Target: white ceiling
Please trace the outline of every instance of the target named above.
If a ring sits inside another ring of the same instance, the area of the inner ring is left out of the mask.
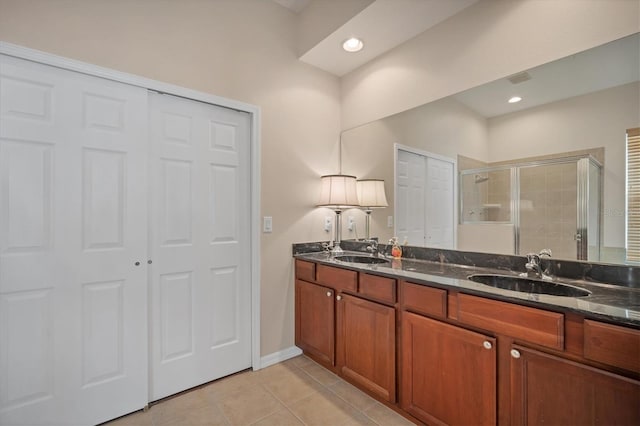
[[[342,76],[443,21],[479,0],[375,0],[371,4],[309,50],[300,57],[301,60],[338,76]],[[347,53],[341,47],[343,42],[350,37],[358,37],[364,41],[364,49],[356,53]],[[298,2],[308,3],[308,0],[273,0],[282,5],[289,4],[291,9],[305,6]]]
[[[530,80],[515,85],[505,78],[456,94],[454,98],[463,103],[483,116],[489,118],[580,95],[637,81],[640,79],[640,35],[636,34],[529,70],[526,72],[531,76]],[[510,104],[506,101],[516,95],[524,98],[520,103]]]

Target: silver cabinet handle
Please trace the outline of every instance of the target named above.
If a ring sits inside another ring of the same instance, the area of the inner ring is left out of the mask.
[[[512,349],[510,352],[511,356],[516,359],[520,358],[521,355],[519,351],[515,349]]]
[[[327,291],[326,295],[328,296],[326,297],[331,297],[332,295],[333,294],[329,291]]]
[[[483,347],[486,349],[492,349],[492,343],[488,341],[484,341],[483,343]]]
[[[336,300],[340,301],[342,298],[342,296],[341,295],[337,295],[336,298]]]

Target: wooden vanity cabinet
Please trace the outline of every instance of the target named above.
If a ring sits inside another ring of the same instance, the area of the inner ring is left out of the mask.
[[[511,350],[510,365],[511,388],[510,393],[510,410],[511,424],[516,425],[640,425],[640,382],[596,368],[525,347],[513,345]]]
[[[296,318],[295,337],[295,342],[298,347],[311,355],[319,361],[331,366],[335,365],[335,326],[334,289],[296,279],[295,284],[295,314]]]
[[[392,403],[398,400],[401,409],[426,424],[523,425],[542,424],[559,425],[640,424],[640,330],[587,319],[577,314],[555,312],[429,286],[306,261],[296,261],[296,344],[308,354],[338,374],[380,399]]]
[[[396,300],[396,280],[320,264],[313,268],[302,261],[296,259],[296,346],[343,377],[381,399],[392,403],[396,402],[396,310],[394,305]]]
[[[401,408],[427,424],[444,425],[495,425],[497,412],[497,357],[495,348],[496,340],[492,337],[409,312],[402,312],[402,381],[400,399]]]
[[[370,392],[391,403],[396,402],[396,315],[395,308],[368,300],[344,294],[337,304],[337,357],[336,362],[340,374]]]

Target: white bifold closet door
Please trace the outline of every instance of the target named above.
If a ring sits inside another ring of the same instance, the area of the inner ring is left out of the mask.
[[[399,238],[401,243],[406,239],[409,245],[413,245],[449,249],[455,248],[455,190],[454,186],[455,178],[455,166],[453,160],[436,158],[423,154],[398,149],[397,153],[396,174],[396,234]]]
[[[147,116],[147,90],[0,55],[0,425],[95,424],[141,408],[146,404],[148,385],[147,279],[146,266],[147,240],[147,181],[145,165],[148,153]]]
[[[162,94],[150,93],[150,121],[151,141],[150,178],[152,183],[150,210],[150,256],[153,261],[150,269],[151,315],[151,396],[152,401],[247,368],[251,366],[250,209],[250,116],[246,113]]]

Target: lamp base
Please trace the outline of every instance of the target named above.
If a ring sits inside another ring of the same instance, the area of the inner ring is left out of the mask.
[[[339,243],[334,243],[333,249],[331,251],[332,255],[337,256],[335,255],[340,255],[344,254],[344,250],[341,248]]]

